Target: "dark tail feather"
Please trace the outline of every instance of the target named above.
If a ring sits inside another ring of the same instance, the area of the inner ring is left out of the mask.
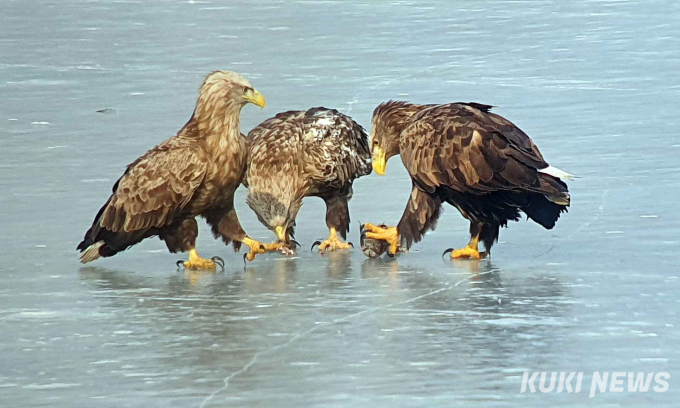
[[[145,238],[158,234],[158,230],[154,228],[147,229],[129,232],[116,232],[105,229],[100,226],[100,220],[111,199],[111,197],[98,212],[91,227],[89,228],[84,237],[77,247],[80,252],[80,259],[82,263],[90,262],[101,257],[110,257],[138,243]]]
[[[95,217],[92,225],[87,231],[83,239],[79,244],[76,249],[82,252],[99,240],[95,238],[98,234],[100,230],[99,221],[110,201],[111,196],[107,201],[99,210]]]
[[[94,243],[91,238],[91,234],[92,228],[91,228],[86,232],[85,236],[82,241],[78,244],[77,249],[81,252],[85,250],[87,248]]]
[[[552,229],[562,212],[567,212],[567,206],[563,205],[557,204],[549,200],[544,196],[539,194],[533,194],[528,205],[522,207],[522,211],[526,213],[528,217],[542,226],[547,229]]]

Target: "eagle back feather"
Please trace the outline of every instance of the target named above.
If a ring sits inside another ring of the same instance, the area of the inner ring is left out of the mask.
[[[495,191],[531,191],[558,196],[564,194],[543,179],[537,170],[548,166],[540,152],[531,139],[513,123],[489,111],[492,106],[477,104],[454,103],[428,106],[413,116],[400,135],[400,149],[402,160],[415,182],[424,190],[433,192],[440,186],[446,186],[465,193],[482,194]]]
[[[249,133],[249,168],[247,174],[247,182],[251,189],[258,190],[265,184],[268,188],[282,189],[298,198],[328,189],[339,189],[356,179],[371,172],[371,159],[367,133],[363,128],[347,116],[335,110],[320,107],[302,111],[290,111],[281,113],[263,122]]]

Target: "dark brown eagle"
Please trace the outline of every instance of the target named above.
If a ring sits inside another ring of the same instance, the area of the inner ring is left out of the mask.
[[[130,164],[114,186],[112,194],[97,214],[92,225],[77,248],[81,252],[80,259],[84,264],[100,257],[110,257],[150,237],[157,236],[165,242],[170,252],[189,251],[189,260],[183,263],[187,269],[215,269],[217,256],[211,260],[200,258],[195,248],[198,229],[195,217],[200,215],[206,219],[216,237],[221,236],[225,243],[233,242],[235,250],[243,243],[250,247],[249,259],[254,259],[255,254],[263,253],[265,248],[262,244],[249,238],[241,227],[233,205],[234,193],[244,178],[247,153],[246,142],[240,131],[240,111],[248,102],[264,108],[265,98],[241,75],[228,71],[216,71],[207,76],[200,88],[199,95],[192,117],[177,134],[161,143]]]
[[[352,186],[354,179],[371,173],[371,155],[365,130],[349,117],[335,110],[319,107],[303,111],[290,111],[281,113],[261,123],[248,134],[249,144],[249,161],[245,183],[248,188],[247,202],[262,224],[277,234],[279,249],[286,253],[285,247],[290,249],[296,218],[304,197],[313,196],[322,198],[327,206],[326,221],[330,234],[327,240],[319,243],[319,252],[350,248],[350,244],[340,241],[338,234],[344,239],[349,229],[350,218],[348,204],[352,194]]]
[[[415,242],[419,242],[428,229],[434,229],[443,203],[448,203],[457,208],[470,223],[471,240],[465,249],[450,250],[452,258],[465,258],[478,259],[489,254],[492,246],[498,239],[500,226],[506,227],[509,220],[519,220],[521,211],[534,221],[548,229],[553,228],[560,215],[570,205],[570,197],[566,184],[561,180],[573,177],[565,172],[548,165],[532,140],[514,124],[500,116],[490,112],[491,106],[474,103],[458,103],[435,105],[420,105],[399,101],[389,101],[378,106],[373,113],[371,135],[374,171],[383,176],[389,157],[399,154],[412,179],[412,191],[402,218],[395,228],[366,224],[362,235],[369,239],[385,240],[389,245],[388,253],[395,254],[399,248],[408,249]],[[478,252],[478,244],[481,239],[486,249],[484,253]]]

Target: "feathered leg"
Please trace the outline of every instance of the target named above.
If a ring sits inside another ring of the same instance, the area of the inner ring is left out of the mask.
[[[211,227],[213,234],[216,238],[221,236],[226,245],[232,241],[235,251],[239,250],[242,243],[249,247],[250,250],[248,254],[244,255],[244,259],[250,261],[254,260],[256,255],[271,251],[276,251],[279,245],[273,244],[264,244],[249,237],[243,229],[233,206],[233,197],[230,198],[228,207],[220,209],[213,209],[204,213],[203,215],[208,223]]]
[[[349,229],[350,219],[348,207],[348,196],[334,196],[336,197],[324,198],[327,207],[326,216],[326,223],[329,230],[329,238],[323,241],[316,241],[312,246],[312,250],[317,244],[319,252],[333,251],[339,249],[349,249],[354,244],[342,242],[338,236],[339,233],[342,238],[346,238],[346,234]]]
[[[198,225],[194,217],[183,220],[181,223],[171,225],[162,229],[159,234],[159,238],[165,242],[170,252],[174,253],[179,252],[189,252],[189,259],[186,261],[178,261],[177,264],[182,264],[186,269],[195,270],[215,270],[218,264],[222,267],[225,265],[223,259],[219,257],[214,257],[210,259],[201,258],[195,248],[196,239],[198,235]]]

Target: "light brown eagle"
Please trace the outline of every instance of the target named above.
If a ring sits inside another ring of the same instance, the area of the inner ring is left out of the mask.
[[[548,165],[535,144],[524,132],[505,118],[490,112],[491,106],[474,103],[456,103],[436,105],[420,105],[399,101],[389,101],[378,106],[373,113],[371,136],[374,170],[379,174],[384,175],[387,159],[399,154],[412,179],[412,191],[401,220],[395,228],[365,224],[362,236],[388,242],[388,253],[395,254],[399,248],[408,249],[415,242],[419,242],[427,230],[435,228],[443,203],[448,203],[457,208],[470,223],[471,240],[464,249],[450,250],[452,258],[467,258],[478,259],[489,254],[492,246],[498,239],[500,226],[506,227],[509,220],[519,220],[521,211],[534,221],[548,229],[553,228],[560,215],[570,205],[570,196],[566,185],[561,179],[572,178],[570,174]],[[480,254],[478,246],[481,239],[487,251]]]
[[[241,75],[227,71],[215,71],[208,75],[201,86],[193,115],[177,134],[161,143],[130,164],[113,187],[112,194],[97,214],[92,225],[78,247],[81,262],[86,263],[101,257],[110,257],[150,237],[157,236],[165,242],[170,252],[189,252],[189,258],[183,266],[192,269],[215,269],[217,257],[210,260],[201,258],[194,247],[199,230],[195,217],[200,215],[206,219],[216,237],[220,236],[227,243],[232,242],[236,251],[243,242],[250,248],[249,259],[266,250],[262,244],[248,237],[241,226],[234,208],[234,192],[244,178],[247,153],[246,142],[240,131],[240,111],[248,102],[264,108],[266,99]]]
[[[245,183],[248,188],[247,203],[256,214],[260,222],[277,235],[279,248],[284,252],[291,247],[291,238],[294,233],[295,221],[304,197],[313,196],[322,198],[326,204],[326,223],[330,232],[327,240],[315,243],[322,252],[349,248],[350,244],[341,241],[338,236],[346,238],[350,222],[348,203],[352,196],[352,185],[354,180],[371,172],[371,155],[365,130],[348,116],[335,110],[319,107],[303,111],[290,111],[281,113],[261,123],[248,134],[249,146],[249,161]]]

